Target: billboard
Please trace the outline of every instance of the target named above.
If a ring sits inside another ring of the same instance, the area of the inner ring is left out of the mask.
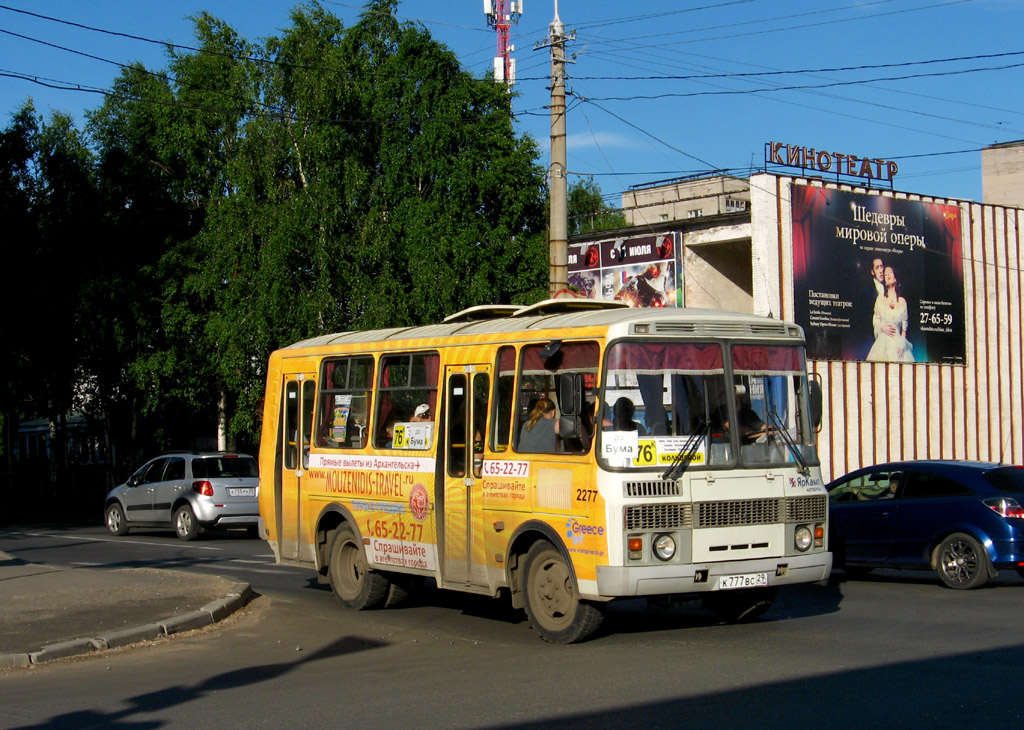
[[[795,321],[805,329],[809,359],[965,364],[965,334],[962,243],[960,210],[957,206],[813,187],[793,185],[792,192]]]
[[[681,295],[677,285],[676,233],[628,237],[581,243],[570,243],[568,247],[568,284],[587,298],[624,301],[631,306],[678,306]]]

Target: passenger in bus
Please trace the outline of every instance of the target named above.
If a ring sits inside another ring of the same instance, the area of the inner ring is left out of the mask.
[[[738,418],[740,440],[741,444],[751,444],[767,434],[767,426],[751,405],[745,385],[736,385],[735,390],[735,401]],[[723,411],[723,424],[726,431],[731,430],[727,412]]]
[[[584,402],[579,418],[580,432],[578,437],[563,439],[562,444],[565,452],[570,453],[580,454],[589,452],[594,437],[595,427],[594,414],[598,405],[597,401],[589,400]]]
[[[520,432],[517,450],[521,452],[548,453],[555,453],[557,448],[557,435],[556,408],[554,402],[547,398],[540,398],[533,406]]]
[[[413,414],[410,419],[411,422],[431,422],[432,420],[430,408],[427,403],[422,403],[416,407]]]
[[[383,448],[393,448],[394,429],[397,420],[393,418],[388,420],[385,426],[382,440],[384,441]]]
[[[636,431],[643,435],[647,432],[633,418],[636,409],[634,403],[628,397],[620,397],[613,406],[612,423],[611,429],[615,431]]]

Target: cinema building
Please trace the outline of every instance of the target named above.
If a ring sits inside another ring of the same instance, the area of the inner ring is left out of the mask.
[[[720,175],[674,180],[632,189],[623,195],[623,209],[632,227],[572,238],[569,243],[569,284],[591,298],[618,299],[642,306],[679,306],[743,311],[797,322],[806,332],[809,369],[823,385],[824,417],[818,443],[826,481],[864,465],[902,459],[975,459],[1024,464],[1024,355],[1020,228],[1024,211],[1024,142],[985,149],[983,160],[986,192],[998,189],[998,202],[977,202],[936,197],[896,190],[896,164],[830,153],[827,159],[806,148],[794,167],[792,147],[766,148],[766,171],[746,179]]]

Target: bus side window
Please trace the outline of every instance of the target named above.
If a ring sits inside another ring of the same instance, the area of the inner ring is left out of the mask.
[[[491,447],[494,452],[506,452],[509,447],[515,391],[515,349],[510,346],[503,346],[498,351],[496,373],[494,380],[494,419],[491,435]]]
[[[364,448],[367,442],[374,364],[372,355],[326,359],[323,364],[321,374],[321,384],[315,444],[319,447],[334,448]]]
[[[432,447],[434,418],[438,401],[437,393],[440,359],[438,352],[407,352],[382,356],[378,376],[378,393],[376,421],[373,444],[377,449],[405,448],[428,449]],[[411,427],[422,435],[410,445],[401,446],[393,441],[387,430],[389,424],[416,424],[406,427],[407,432]]]
[[[518,404],[516,408],[516,451],[523,453],[564,453],[579,454],[588,453],[592,445],[595,428],[597,387],[600,350],[596,342],[554,342],[528,345],[521,349],[519,367]],[[562,414],[576,420],[572,432],[563,437],[560,433],[561,428],[556,429],[555,447],[551,448],[549,431]],[[573,402],[559,403],[559,384],[569,376],[582,385],[582,392],[576,394],[575,389],[562,389],[562,395],[573,393]],[[542,404],[544,415],[533,411],[538,402]],[[544,432],[540,435],[532,433],[539,428]],[[549,404],[553,404],[555,409],[552,415]],[[542,423],[541,418],[547,419],[550,423]]]

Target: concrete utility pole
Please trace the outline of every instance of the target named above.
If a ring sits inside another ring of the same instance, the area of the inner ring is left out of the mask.
[[[549,37],[536,48],[549,46],[551,50],[551,103],[550,107],[551,129],[550,137],[551,151],[549,171],[550,209],[549,236],[549,294],[553,295],[567,287],[567,172],[565,81],[565,42],[575,39],[575,30],[568,37],[558,14],[558,1],[554,0],[555,16],[549,27]]]

